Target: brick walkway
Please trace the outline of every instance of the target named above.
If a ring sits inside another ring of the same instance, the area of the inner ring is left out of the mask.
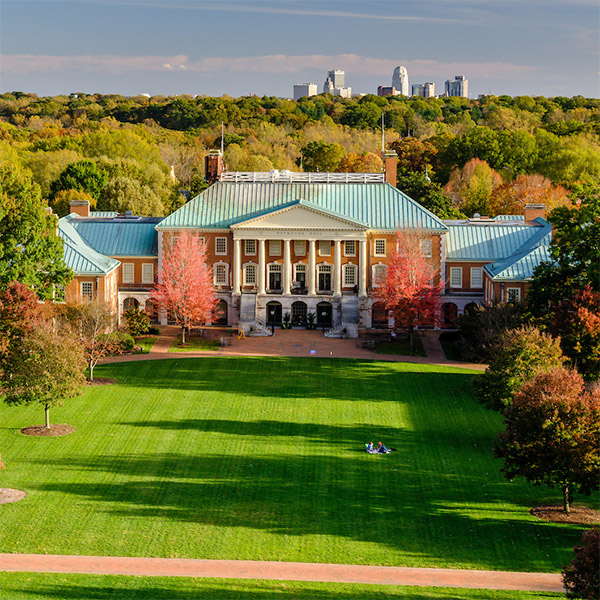
[[[553,592],[564,592],[559,574],[422,568],[384,567],[374,566],[308,563],[179,559],[50,555],[0,554],[0,571],[75,573],[115,575],[190,577],[238,579],[266,579],[270,580],[328,582],[461,588]]]
[[[485,370],[487,365],[450,361],[446,358],[438,338],[438,332],[426,332],[422,338],[428,357],[418,357],[382,354],[377,354],[371,350],[360,347],[365,338],[351,339],[325,338],[320,331],[296,330],[287,330],[275,329],[275,336],[255,337],[248,337],[244,340],[238,340],[234,337],[230,346],[214,351],[204,351],[169,353],[168,351],[179,331],[179,327],[169,326],[161,329],[161,334],[149,354],[104,358],[103,363],[125,362],[143,360],[193,358],[209,356],[252,356],[327,357],[414,363],[451,366],[476,370]]]

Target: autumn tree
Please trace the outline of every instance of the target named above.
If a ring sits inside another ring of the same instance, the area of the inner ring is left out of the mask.
[[[533,327],[520,327],[522,328],[507,331],[500,337],[493,351],[489,365],[484,373],[473,381],[474,392],[479,401],[491,409],[502,411],[512,403],[514,394],[525,382],[534,377],[539,373],[562,366],[564,360],[559,341]]]
[[[70,204],[73,201],[86,201],[90,203],[91,210],[96,209],[96,199],[86,192],[79,191],[79,190],[70,189],[68,190],[62,190],[56,193],[49,203],[55,214],[61,217],[71,213]]]
[[[79,304],[66,304],[58,307],[56,313],[57,318],[63,329],[71,333],[74,338],[78,341],[83,349],[85,359],[90,373],[89,378],[93,382],[93,371],[101,358],[122,353],[122,345],[109,334],[115,330],[115,317],[110,306],[103,302],[96,300]]]
[[[307,172],[335,172],[344,154],[344,148],[339,144],[334,142],[330,144],[322,140],[320,141],[314,141],[301,148],[301,159],[298,159],[298,165],[302,165],[303,170]]]
[[[38,299],[34,292],[24,284],[17,282],[11,282],[4,290],[0,290],[0,367],[3,359],[10,353],[12,347],[22,336],[31,331],[39,320],[39,308]]]
[[[434,327],[439,317],[441,286],[439,275],[430,258],[431,252],[431,239],[413,230],[399,230],[397,237],[397,247],[393,252],[384,277],[378,284],[375,295],[394,316],[396,328],[405,330],[408,334],[411,347],[413,347],[415,330],[420,327]]]
[[[419,173],[423,174],[428,170],[431,172],[438,150],[433,144],[428,141],[423,141],[413,137],[405,137],[390,144],[389,147],[397,153],[398,157],[398,171],[399,175],[405,175],[415,173]]]
[[[42,201],[39,186],[33,182],[28,173],[6,163],[0,163],[0,289],[6,287],[10,282],[19,281],[36,289],[38,296],[44,299],[52,296],[55,285],[65,285],[73,275],[64,261],[62,239],[56,235],[56,217],[47,212]]]
[[[600,600],[600,533],[597,526],[584,532],[580,544],[574,548],[574,558],[570,564],[563,568],[563,581],[567,598],[590,600]]]
[[[585,391],[583,378],[575,371],[562,368],[557,368],[540,373],[522,386],[505,412],[505,431],[499,435],[494,451],[495,457],[504,459],[503,474],[509,479],[520,475],[536,485],[545,484],[551,486],[559,485],[562,491],[564,512],[569,513],[571,498],[575,491],[588,496],[593,490],[598,490],[600,471],[600,456],[597,443],[600,432],[600,392],[597,388],[591,392]]]
[[[74,337],[64,332],[56,333],[51,326],[47,324],[38,326],[18,339],[3,363],[2,384],[5,394],[5,402],[10,405],[38,403],[44,406],[45,414],[45,427],[50,429],[50,407],[61,406],[66,398],[77,396],[81,393],[85,380],[84,376],[85,362],[80,344]]]
[[[185,330],[192,325],[209,321],[216,302],[212,280],[212,273],[206,262],[206,247],[204,241],[197,236],[187,231],[183,231],[178,237],[173,247],[165,247],[162,271],[162,282],[156,284],[151,294],[153,299],[160,309],[167,311],[171,316],[182,328],[182,343],[185,343]]]

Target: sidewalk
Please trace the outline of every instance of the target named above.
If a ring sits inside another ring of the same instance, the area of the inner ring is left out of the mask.
[[[390,567],[310,563],[181,559],[52,555],[0,554],[0,571],[75,573],[116,575],[189,577],[240,579],[262,579],[288,581],[303,581],[462,588],[500,590],[513,590],[551,592],[564,592],[560,574],[421,568]]]
[[[487,365],[450,361],[446,358],[440,343],[438,332],[425,332],[421,339],[428,356],[424,357],[378,354],[371,350],[360,347],[364,338],[350,339],[327,338],[323,336],[321,331],[311,331],[298,329],[286,330],[276,329],[274,336],[254,337],[239,340],[234,337],[231,345],[214,351],[202,351],[169,353],[168,351],[179,332],[179,327],[170,326],[162,328],[160,336],[148,354],[119,356],[103,359],[102,363],[126,362],[144,360],[194,358],[212,356],[326,357],[413,363],[455,367],[483,371]]]

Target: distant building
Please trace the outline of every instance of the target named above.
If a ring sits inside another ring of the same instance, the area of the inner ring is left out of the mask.
[[[345,98],[351,98],[352,92],[350,87],[344,87],[345,81],[345,72],[341,70],[329,70],[327,78],[324,83],[323,89],[323,93],[327,93]]]
[[[317,95],[317,85],[313,83],[305,83],[301,84],[295,84],[294,87],[294,95],[293,93],[294,100],[298,100],[303,97],[312,96]]]
[[[456,75],[454,81],[448,80],[445,83],[445,89],[444,96],[451,97],[468,97],[468,81],[465,77],[461,75]]]
[[[428,98],[435,96],[435,84],[432,82],[426,82],[422,84],[412,84],[412,96],[416,96]]]
[[[380,96],[392,96],[397,95],[396,93],[396,89],[392,86],[393,87],[387,86],[378,86],[377,91],[377,95]]]
[[[396,95],[400,95],[409,96],[409,85],[407,69],[403,66],[399,66],[394,69],[392,80],[392,86],[396,91]]]

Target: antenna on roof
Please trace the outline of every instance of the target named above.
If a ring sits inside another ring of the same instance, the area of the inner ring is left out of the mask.
[[[385,137],[384,118],[384,114],[382,113],[381,119],[382,139],[382,158],[385,154]]]
[[[222,120],[221,127],[221,145],[220,149],[221,155],[222,157],[224,153],[224,124]]]

